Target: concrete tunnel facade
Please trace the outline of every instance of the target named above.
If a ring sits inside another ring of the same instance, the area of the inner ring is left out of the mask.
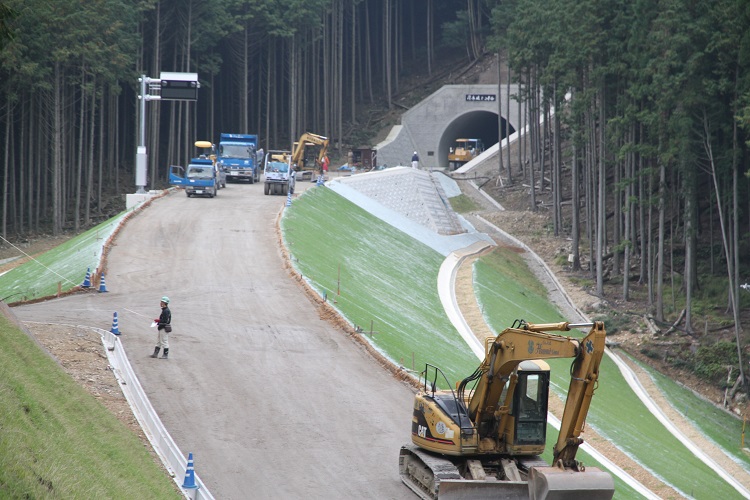
[[[498,142],[498,127],[502,127],[503,138],[514,132],[518,127],[518,107],[515,101],[511,102],[510,116],[504,116],[507,112],[507,86],[503,85],[500,90],[500,102],[502,106],[502,120],[498,124],[498,85],[447,85],[435,92],[402,115],[401,124],[394,126],[386,139],[375,147],[377,151],[377,164],[390,166],[409,165],[413,152],[417,151],[420,157],[420,167],[431,169],[447,169],[449,149],[457,138],[481,138],[486,149]],[[518,91],[513,84],[510,90],[511,94]]]

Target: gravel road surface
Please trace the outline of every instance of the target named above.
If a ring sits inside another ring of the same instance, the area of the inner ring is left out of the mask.
[[[125,225],[110,252],[106,277],[108,293],[88,293],[13,309],[20,320],[94,326],[109,330],[113,312],[118,312],[119,328],[127,354],[150,400],[181,451],[194,453],[195,469],[216,499],[261,498],[415,498],[401,483],[398,474],[398,450],[409,438],[413,389],[393,377],[343,331],[320,319],[318,310],[288,273],[277,244],[276,221],[287,197],[263,196],[263,184],[245,185],[232,184],[214,199],[188,198],[181,191],[159,199]],[[150,358],[156,339],[156,330],[148,326],[159,313],[160,296],[169,295],[173,321],[168,360]],[[299,182],[298,190],[311,186]]]

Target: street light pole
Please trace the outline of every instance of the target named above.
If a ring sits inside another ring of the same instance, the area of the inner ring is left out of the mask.
[[[150,83],[161,83],[161,79],[153,79],[143,75],[139,78],[140,86],[140,94],[138,97],[140,100],[139,141],[137,147],[135,176],[136,194],[146,194],[145,187],[147,184],[147,160],[146,137],[145,125],[146,119],[146,101],[153,100],[160,100],[161,96],[149,94]]]

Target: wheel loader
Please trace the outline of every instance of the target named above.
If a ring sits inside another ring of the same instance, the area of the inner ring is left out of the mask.
[[[424,385],[415,396],[412,421],[412,444],[401,447],[398,465],[402,481],[422,499],[519,499],[542,500],[568,499],[605,500],[614,497],[614,483],[610,474],[593,467],[587,468],[575,459],[591,400],[598,383],[599,367],[604,352],[606,332],[602,322],[572,324],[568,322],[537,324],[516,320],[511,327],[485,342],[485,358],[475,372],[461,381],[453,391],[441,369],[427,363],[423,373]],[[570,370],[571,379],[558,438],[554,447],[552,465],[539,457],[545,451],[550,368],[544,359],[573,358]],[[581,339],[550,333],[568,331],[575,328],[589,328],[587,335]],[[438,390],[438,380],[447,388]]]

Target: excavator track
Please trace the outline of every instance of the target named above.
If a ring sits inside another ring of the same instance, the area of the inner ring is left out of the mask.
[[[545,462],[535,457],[527,458],[518,464],[522,470],[520,480],[498,480],[491,477],[481,480],[464,478],[455,463],[449,459],[432,454],[412,445],[403,445],[400,451],[399,462],[400,475],[403,483],[424,500],[485,500],[489,498],[496,500],[568,500],[572,498],[584,498],[588,500],[611,500],[614,494],[614,483],[610,474],[593,467],[580,472],[547,466]]]
[[[491,478],[484,480],[474,480],[464,478],[455,464],[450,460],[424,451],[414,445],[405,445],[401,448],[399,460],[401,480],[420,497],[425,500],[485,500],[489,498],[496,500],[529,500],[529,490],[527,481],[501,481]]]
[[[441,481],[451,479],[460,480],[461,476],[456,466],[449,460],[426,452],[413,445],[403,445],[400,451],[399,460],[399,468],[402,481],[420,497],[425,500],[437,499]]]

